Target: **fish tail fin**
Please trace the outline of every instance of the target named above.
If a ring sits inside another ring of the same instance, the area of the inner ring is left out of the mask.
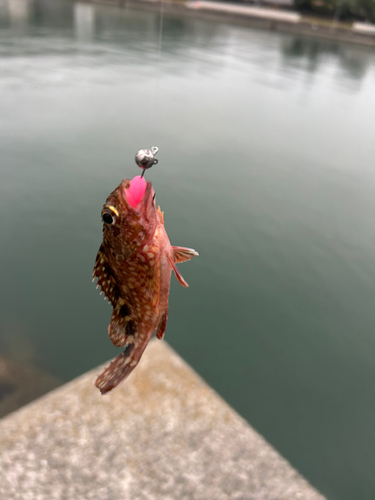
[[[144,346],[136,348],[135,344],[129,343],[126,347],[124,351],[111,361],[109,365],[105,368],[95,381],[95,385],[100,391],[102,395],[109,392],[118,386],[121,382],[127,378],[137,365],[147,344],[147,341]]]
[[[172,246],[174,263],[179,263],[187,261],[191,259],[195,256],[196,256],[200,255],[194,249],[183,247],[176,246]]]
[[[168,310],[164,312],[161,317],[156,331],[156,337],[161,340],[164,338],[166,328],[167,324],[168,314]]]

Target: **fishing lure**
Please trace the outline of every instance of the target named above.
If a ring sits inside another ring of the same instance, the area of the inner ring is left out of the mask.
[[[136,162],[143,170],[142,175],[123,180],[120,184],[108,197],[102,209],[103,233],[103,241],[97,254],[93,276],[98,280],[97,285],[112,305],[113,310],[108,330],[110,339],[116,347],[125,347],[124,351],[115,358],[96,379],[95,384],[103,395],[118,386],[131,373],[138,363],[155,330],[157,338],[163,339],[168,319],[168,302],[172,269],[182,286],[188,286],[175,264],[189,260],[198,254],[195,250],[171,245],[165,229],[163,213],[155,204],[155,194],[152,184],[144,179],[144,171],[157,163],[155,155],[159,149],[155,147],[150,150],[140,150],[136,156]]]

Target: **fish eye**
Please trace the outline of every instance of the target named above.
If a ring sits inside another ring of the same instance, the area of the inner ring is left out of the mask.
[[[114,225],[116,222],[118,216],[118,212],[117,211],[114,207],[110,206],[103,209],[102,214],[102,218],[103,222],[109,225]]]

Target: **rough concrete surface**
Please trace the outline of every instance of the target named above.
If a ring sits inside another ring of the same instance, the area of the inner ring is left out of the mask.
[[[128,500],[194,500],[303,500],[323,500],[322,496],[315,490],[267,443],[211,389],[163,342],[155,340],[151,343],[137,368],[117,390],[103,397],[92,383],[99,369],[89,372],[1,420],[0,425],[0,499],[5,500]]]

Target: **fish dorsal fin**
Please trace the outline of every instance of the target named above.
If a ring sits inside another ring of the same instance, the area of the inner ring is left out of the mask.
[[[187,261],[191,259],[195,256],[196,256],[200,255],[194,249],[186,248],[187,247],[172,246],[173,252],[174,263],[179,263]]]
[[[120,295],[120,290],[116,283],[111,266],[109,264],[105,255],[103,245],[101,245],[96,258],[93,275],[93,281],[98,277],[97,288],[101,286],[101,293],[103,292],[106,297],[115,309]]]
[[[177,279],[181,285],[185,287],[189,287],[188,283],[185,280],[182,275],[173,261],[171,257],[170,256],[169,260],[171,264],[172,268],[175,273]]]
[[[162,212],[160,207],[159,205],[157,210],[159,214],[162,224],[164,225],[164,212]]]

